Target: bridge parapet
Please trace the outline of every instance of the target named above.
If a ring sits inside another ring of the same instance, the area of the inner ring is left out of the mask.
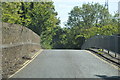
[[[91,37],[90,39],[86,40],[82,47],[82,49],[95,48],[105,49],[111,51],[116,52],[114,53],[119,53],[120,55],[120,44],[119,46],[120,42],[120,36],[119,35],[115,35],[109,36],[98,35],[98,36]]]
[[[10,75],[14,73],[15,71],[19,69],[21,64],[23,64],[26,60],[22,58],[26,56],[31,57],[36,52],[40,49],[41,49],[40,44],[40,37],[35,33],[31,30],[23,26],[22,26],[15,24],[6,23],[2,23],[2,45],[1,43],[0,48],[2,48],[2,69],[3,73],[2,74],[4,78],[8,77],[8,75]]]

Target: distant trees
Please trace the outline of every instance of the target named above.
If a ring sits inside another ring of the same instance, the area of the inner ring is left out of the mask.
[[[83,4],[82,7],[76,6],[73,8],[69,14],[69,17],[66,25],[69,27],[75,27],[76,26],[87,29],[88,28],[90,28],[94,26],[99,27],[103,26],[110,23],[111,19],[110,18],[111,16],[106,8],[98,3],[93,4],[92,2],[91,4],[89,3],[87,4]]]

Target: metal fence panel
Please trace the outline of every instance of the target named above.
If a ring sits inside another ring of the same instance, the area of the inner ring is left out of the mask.
[[[95,48],[108,49],[106,50],[112,51],[118,53],[120,53],[120,36],[115,35],[111,36],[107,36],[99,35],[97,36],[91,37],[90,39],[86,40],[81,49],[86,49],[94,47]]]

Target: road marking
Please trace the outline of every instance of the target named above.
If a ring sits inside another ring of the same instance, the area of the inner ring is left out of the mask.
[[[115,69],[120,70],[120,68],[110,63],[109,63],[101,58],[97,56],[91,52],[89,51],[85,51],[91,54],[102,61],[110,65],[115,68]]]
[[[21,68],[12,75],[11,75],[7,78],[11,78],[12,77],[23,69],[36,58],[43,50],[44,49],[40,49],[38,52],[33,55],[31,60],[27,60],[22,66],[24,67]]]

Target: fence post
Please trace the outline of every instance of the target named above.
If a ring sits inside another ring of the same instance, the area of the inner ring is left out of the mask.
[[[109,38],[111,37],[108,37],[108,44],[107,42],[108,46],[107,45],[108,49],[108,55],[109,53],[110,43],[110,39]]]
[[[108,49],[108,53],[109,55],[109,51]]]
[[[118,50],[118,37],[119,36],[115,35],[115,58],[117,56]]]

